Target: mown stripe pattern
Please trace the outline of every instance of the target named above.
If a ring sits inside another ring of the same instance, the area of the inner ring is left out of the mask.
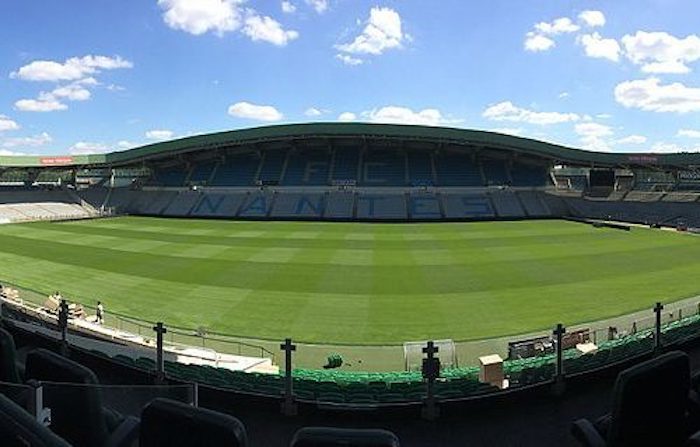
[[[670,301],[698,294],[700,287],[694,279],[700,271],[700,238],[644,229],[625,232],[560,221],[417,224],[242,222],[125,217],[90,221],[0,226],[0,279],[40,290],[60,290],[66,295],[87,303],[100,299],[111,309],[147,319],[253,337],[282,338],[289,336],[305,341],[373,344],[394,343],[431,338],[476,339],[540,330],[560,321],[569,324],[633,312],[657,300]]]

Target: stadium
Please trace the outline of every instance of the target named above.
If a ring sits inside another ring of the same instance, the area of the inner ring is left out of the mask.
[[[499,133],[441,127],[353,123],[312,123],[260,127],[194,136],[105,154],[53,156],[0,156],[0,282],[3,286],[3,322],[19,343],[57,346],[94,370],[112,370],[139,383],[171,384],[173,397],[180,386],[194,386],[196,398],[215,406],[234,396],[252,407],[282,404],[282,413],[393,414],[416,410],[427,420],[477,405],[556,393],[622,370],[663,351],[695,342],[700,324],[700,287],[695,280],[700,262],[700,154],[597,153]],[[54,360],[39,356],[30,357],[37,365]],[[675,353],[670,362],[684,362]]]

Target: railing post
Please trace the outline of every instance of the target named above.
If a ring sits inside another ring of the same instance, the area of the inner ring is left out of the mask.
[[[194,407],[198,407],[199,405],[199,392],[198,385],[197,381],[192,383],[193,388],[192,392],[193,394],[192,398]]]
[[[167,331],[162,322],[157,322],[153,329],[156,333],[156,381],[158,384],[162,384],[165,378],[164,367],[163,344],[163,336]]]
[[[439,416],[439,409],[436,404],[434,387],[435,381],[440,376],[440,359],[434,356],[439,352],[439,347],[435,346],[433,341],[428,341],[426,346],[421,350],[427,357],[423,359],[422,374],[427,386],[427,393],[424,406],[421,413],[423,418],[427,420],[436,420]]]
[[[654,351],[658,352],[662,349],[661,332],[661,313],[664,307],[660,302],[657,302],[654,307],[653,310],[655,314],[655,321],[654,344]]]
[[[565,376],[563,360],[563,335],[567,332],[563,324],[559,323],[553,330],[553,334],[555,337],[556,351],[555,375],[554,380],[553,391],[555,395],[562,395],[565,390]]]
[[[58,323],[59,329],[61,333],[61,340],[60,351],[63,356],[66,356],[68,352],[67,343],[68,317],[69,310],[67,301],[64,299],[62,299],[59,304]]]
[[[294,401],[293,389],[292,366],[292,354],[296,349],[296,345],[292,344],[292,340],[288,337],[284,343],[280,345],[280,349],[284,351],[285,355],[285,381],[284,400],[281,407],[282,413],[287,416],[293,416],[297,414],[297,407]]]

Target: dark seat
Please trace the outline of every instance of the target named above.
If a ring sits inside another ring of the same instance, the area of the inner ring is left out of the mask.
[[[244,447],[248,445],[246,430],[242,423],[232,416],[205,409],[199,408],[180,402],[162,398],[158,398],[147,404],[142,413],[141,420],[140,447],[200,447],[211,446]]]
[[[14,341],[10,333],[0,327],[0,382],[20,383],[20,379],[16,365],[16,349]]]
[[[305,427],[296,432],[291,442],[290,447],[397,447],[400,445],[397,437],[392,433],[388,431],[379,429],[350,429],[323,427]]]
[[[52,417],[51,427],[53,431],[76,447],[112,446],[129,445],[138,436],[138,419],[131,417],[122,417],[103,407],[99,383],[94,373],[86,367],[45,349],[36,349],[27,354],[25,374],[26,379],[42,382],[45,406],[51,409]]]
[[[593,423],[585,419],[577,420],[572,427],[572,435],[585,446],[681,446],[687,437],[690,383],[690,371],[688,355],[675,350],[620,372],[615,383],[611,413],[602,417]]]
[[[3,447],[70,447],[70,445],[38,422],[28,413],[5,396],[0,393],[0,442]]]

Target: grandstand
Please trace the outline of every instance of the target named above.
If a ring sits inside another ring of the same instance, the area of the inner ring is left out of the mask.
[[[230,395],[256,402],[282,404],[284,414],[292,415],[298,405],[310,411],[399,411],[420,407],[426,420],[439,417],[435,405],[446,408],[531,392],[542,396],[564,381],[575,383],[609,371],[615,372],[670,348],[695,343],[700,325],[699,289],[687,279],[697,265],[697,244],[684,233],[700,231],[700,155],[596,153],[490,132],[419,126],[328,123],[274,126],[190,137],[107,154],[62,157],[0,156],[0,224],[97,219],[84,222],[0,226],[4,318],[7,329],[34,345],[57,344],[90,364],[115,367],[141,382],[200,385],[211,401]],[[61,321],[59,309],[44,299],[59,288],[88,313]],[[109,292],[108,323],[97,325],[88,301]],[[431,376],[431,339],[445,337],[439,370]],[[415,340],[411,362],[399,353],[407,340]],[[287,331],[303,334],[294,351],[279,348],[293,344]],[[567,332],[551,333],[563,316],[570,317]],[[153,333],[159,320],[167,326],[165,341]],[[96,386],[96,380],[84,370],[80,379]],[[37,362],[64,362],[39,353]],[[570,251],[557,241],[572,241]],[[121,415],[110,423],[130,421]],[[649,227],[680,231],[654,232]]]

